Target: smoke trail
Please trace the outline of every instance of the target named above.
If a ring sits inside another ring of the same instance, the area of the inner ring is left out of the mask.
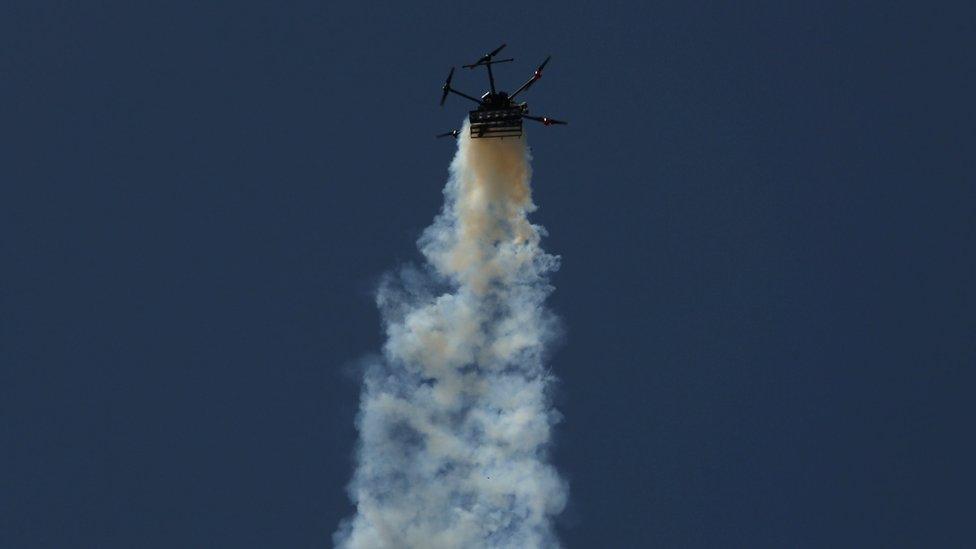
[[[542,306],[551,289],[546,275],[558,268],[558,257],[544,253],[538,245],[544,228],[530,224],[525,215],[535,209],[531,199],[529,155],[523,139],[470,139],[465,124],[447,185],[443,210],[418,241],[427,262],[426,271],[408,270],[382,284],[377,296],[388,336],[382,359],[367,368],[358,422],[360,437],[357,469],[349,489],[358,513],[343,522],[334,537],[337,546],[349,549],[499,547],[525,548],[558,546],[550,519],[564,508],[567,489],[545,457],[551,428],[559,419],[546,394],[553,380],[543,365],[543,348],[555,330],[555,320]]]

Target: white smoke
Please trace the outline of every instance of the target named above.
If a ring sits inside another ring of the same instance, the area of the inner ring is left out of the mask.
[[[560,418],[547,397],[553,379],[544,366],[543,349],[555,332],[555,320],[542,306],[551,289],[546,276],[558,268],[558,257],[544,253],[538,245],[544,228],[531,224],[525,216],[536,208],[531,199],[529,154],[523,138],[471,140],[465,123],[451,168],[443,210],[418,241],[427,262],[425,270],[406,270],[382,285],[376,298],[388,333],[382,359],[367,368],[358,422],[360,437],[356,471],[349,490],[358,512],[342,523],[334,536],[336,545],[346,549],[503,547],[508,548],[558,547],[551,520],[565,505],[568,490],[546,458],[552,427]]]

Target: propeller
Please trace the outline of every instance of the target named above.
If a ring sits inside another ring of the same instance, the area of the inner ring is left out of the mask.
[[[569,122],[554,119],[546,117],[539,117],[522,114],[523,118],[527,118],[533,120],[543,123],[545,126],[556,125],[567,125]]]
[[[506,44],[503,44],[489,53],[486,54],[473,64],[463,65],[463,67],[471,69],[483,65],[488,65],[496,63],[509,62],[513,61],[513,59],[492,60],[500,51],[506,47]]]
[[[493,57],[499,53],[502,49],[506,47],[506,46],[505,42],[503,44],[485,56],[485,57],[489,58]]]
[[[450,85],[453,75],[454,67],[452,67],[447,78],[445,83],[442,89],[443,93],[440,101],[440,105],[443,106],[447,96],[451,89]]]
[[[542,72],[547,63],[551,60],[551,55],[546,58],[540,66],[536,69],[535,74],[536,79],[541,78]]]
[[[514,61],[514,58],[505,58],[507,59],[493,60],[480,60],[473,64],[463,65],[463,68],[473,69],[478,67],[483,66]]]

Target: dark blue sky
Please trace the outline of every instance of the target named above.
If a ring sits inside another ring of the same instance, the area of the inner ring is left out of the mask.
[[[550,230],[545,248],[564,257],[551,305],[565,320],[567,336],[551,362],[562,381],[556,403],[565,416],[552,457],[571,485],[571,504],[558,524],[566,547],[690,547],[961,546],[971,539],[974,446],[970,397],[976,362],[974,159],[976,12],[971,4],[885,3],[871,8],[839,2],[714,3],[494,4],[481,9],[448,3],[225,2],[4,2],[0,15],[0,547],[323,547],[340,518],[351,513],[343,488],[351,476],[359,358],[380,349],[382,332],[370,293],[381,273],[418,258],[413,241],[437,211],[454,144],[430,136],[457,126],[467,107],[460,99],[436,107],[445,72],[505,40],[517,62],[497,69],[500,82],[515,87],[547,53],[554,54],[545,78],[527,95],[534,112],[571,120],[566,128],[531,127],[538,221]],[[458,73],[458,88],[479,91],[484,76]]]

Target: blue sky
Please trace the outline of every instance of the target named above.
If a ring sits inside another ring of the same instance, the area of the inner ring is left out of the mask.
[[[571,121],[567,127],[530,127],[538,221],[551,232],[543,246],[563,257],[550,305],[564,320],[567,336],[551,358],[563,415],[552,459],[571,485],[570,505],[558,524],[566,547],[950,546],[964,544],[973,451],[967,399],[974,361],[974,90],[972,5],[892,3],[872,8],[841,3],[653,3],[456,5],[246,1],[220,4],[7,2],[0,10],[1,187],[0,396],[3,417],[0,504],[0,545],[7,547],[322,547],[350,507],[343,489],[351,476],[359,360],[383,344],[371,292],[384,272],[419,258],[413,241],[436,214],[454,144],[431,136],[456,127],[467,109],[460,99],[436,106],[445,73],[504,41],[517,61],[496,71],[499,84],[515,88],[548,53],[547,76],[526,95],[533,112]],[[480,91],[484,76],[461,72],[454,81],[461,90]]]

